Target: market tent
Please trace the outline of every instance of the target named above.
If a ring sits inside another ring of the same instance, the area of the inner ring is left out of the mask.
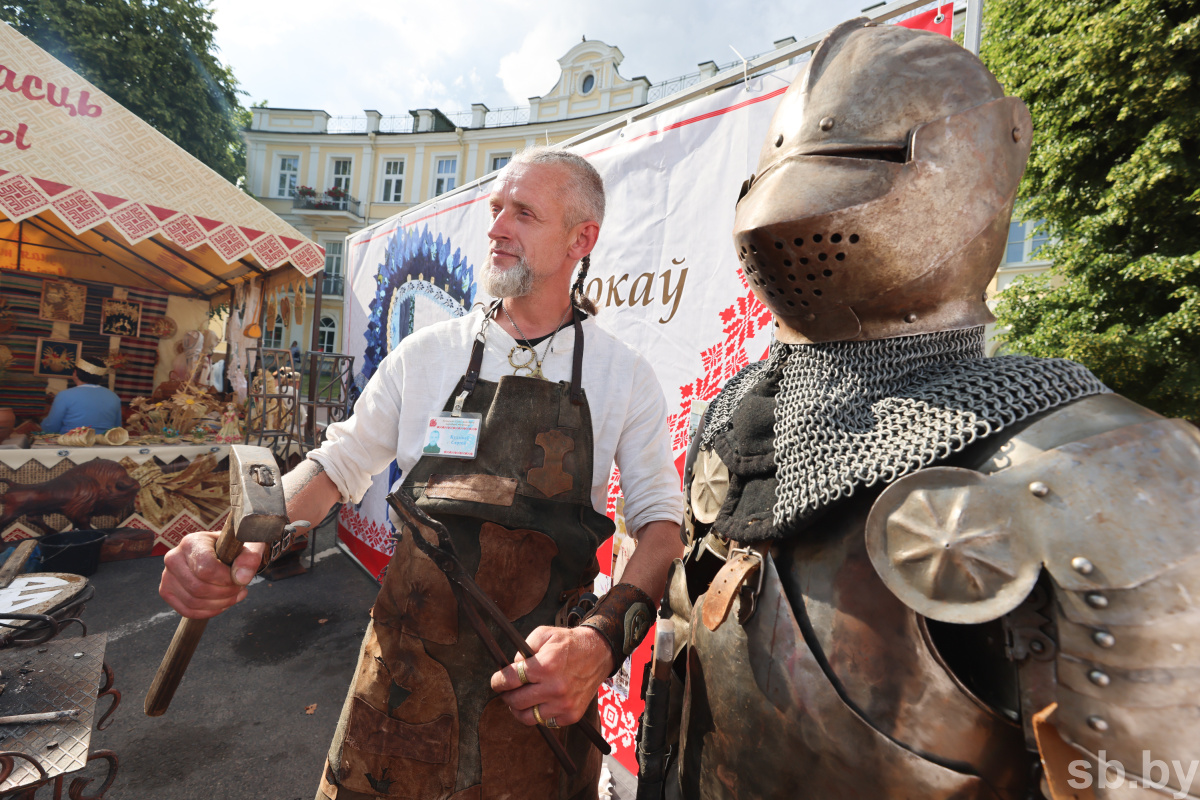
[[[209,298],[226,291],[246,273],[260,274],[290,264],[307,278],[324,268],[324,251],[257,201],[231,184],[9,26],[0,23],[0,221],[0,238],[19,246],[0,249],[0,268],[36,270],[36,265],[20,264],[32,251],[68,267],[70,276],[126,285],[157,286],[174,294]]]

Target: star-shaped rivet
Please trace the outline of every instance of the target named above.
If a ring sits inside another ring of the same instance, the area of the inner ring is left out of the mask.
[[[729,470],[712,450],[701,450],[694,463],[690,497],[693,513],[697,521],[704,524],[710,524],[715,520],[728,493],[729,483]]]
[[[969,491],[964,488],[938,491],[916,490],[889,518],[887,523],[888,551],[893,567],[931,599],[965,602],[973,602],[992,596],[1002,587],[1015,579],[1018,567],[1008,546],[1011,530],[996,520],[985,524],[972,524],[965,513]]]

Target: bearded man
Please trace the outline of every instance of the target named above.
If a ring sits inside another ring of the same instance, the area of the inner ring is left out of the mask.
[[[573,723],[596,718],[596,690],[636,646],[650,618],[670,564],[682,552],[678,534],[683,511],[667,434],[667,406],[646,360],[597,326],[582,287],[604,215],[604,182],[587,161],[563,150],[533,148],[515,157],[500,174],[490,195],[489,258],[480,278],[485,292],[503,300],[413,333],[381,363],[346,422],[330,426],[326,443],[284,478],[290,519],[321,519],[335,502],[359,502],[375,474],[396,460],[403,476],[397,490],[446,526],[465,567],[522,634],[535,654],[495,671],[444,576],[408,535],[398,536],[316,797],[321,800],[391,797],[469,800],[496,797],[595,799],[601,757]],[[215,559],[212,533],[193,534],[167,555],[160,593],[183,616],[209,618],[242,599],[264,552],[250,544],[230,569]],[[605,514],[609,468],[614,461],[620,469],[627,522],[640,542],[621,579],[578,627],[554,627],[556,616],[590,589],[598,568],[594,551],[614,530]],[[580,770],[573,776],[564,771],[533,725],[547,726]],[[477,436],[462,438],[458,420],[478,418]],[[448,425],[436,450],[426,447],[438,426]]]

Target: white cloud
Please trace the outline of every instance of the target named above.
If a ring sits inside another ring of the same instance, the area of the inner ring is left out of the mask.
[[[572,45],[574,33],[559,19],[549,18],[541,21],[525,36],[518,49],[501,56],[496,74],[508,95],[509,105],[525,105],[530,97],[543,95],[549,92],[559,79],[560,71],[557,61]]]
[[[290,0],[216,0],[215,17],[221,54],[253,101],[266,99],[274,106],[324,109],[335,115],[359,115],[368,107],[388,115],[405,113],[410,109],[437,107],[449,112],[465,110],[476,101],[495,107],[526,104],[528,97],[548,93],[559,77],[557,60],[585,35],[619,47],[626,57],[620,73],[628,78],[644,75],[653,83],[695,71],[697,63],[710,59],[722,64],[733,60],[730,43],[748,55],[768,51],[776,39],[814,34],[856,14],[869,0],[798,0],[785,4],[719,0],[613,0],[600,6],[576,3],[547,4],[542,0],[445,0],[430,3],[369,0]]]

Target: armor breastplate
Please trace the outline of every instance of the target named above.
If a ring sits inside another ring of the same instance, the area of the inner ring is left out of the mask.
[[[700,621],[708,598],[701,595],[691,613],[685,714],[681,730],[680,774],[685,798],[864,797],[912,796],[926,798],[1022,797],[1027,769],[1021,728],[973,697],[942,664],[919,617],[900,603],[880,582],[867,559],[862,538],[865,510],[832,520],[822,541],[788,542],[765,557],[762,589],[754,613],[743,626],[738,619],[743,598],[736,599],[725,621],[712,632]],[[670,604],[678,615],[687,590],[684,570],[673,575]],[[912,794],[895,795],[897,787],[908,787]]]
[[[752,576],[733,597],[725,619],[713,629],[704,623],[704,606],[718,598],[709,583],[728,555],[726,543],[706,531],[728,476],[709,450],[693,460],[689,474],[689,527],[695,539],[682,568],[674,572],[667,596],[673,613],[687,632],[687,670],[677,788],[684,798],[863,797],[1029,798],[1039,756],[1020,712],[1028,713],[1028,669],[1016,667],[1030,630],[1021,626],[1027,603],[1002,621],[981,625],[947,625],[931,622],[904,604],[880,578],[869,559],[864,535],[868,514],[880,489],[854,497],[796,536],[763,548],[761,586],[748,619],[746,605],[755,594],[758,578]],[[1118,396],[1088,398],[1040,418],[1024,430],[986,441],[958,463],[985,472],[1004,469],[1066,442],[1153,416]],[[1085,599],[1046,580],[1041,602],[1048,615],[1038,635],[1050,634],[1039,660],[1053,661],[1061,637],[1064,653],[1103,646],[1089,627],[1081,634],[1073,628],[1097,612]],[[1078,692],[1083,702],[1100,688],[1081,671]],[[1084,714],[1087,703],[1068,701],[1060,713],[1071,718]],[[1062,622],[1054,597],[1060,597],[1067,619]]]

